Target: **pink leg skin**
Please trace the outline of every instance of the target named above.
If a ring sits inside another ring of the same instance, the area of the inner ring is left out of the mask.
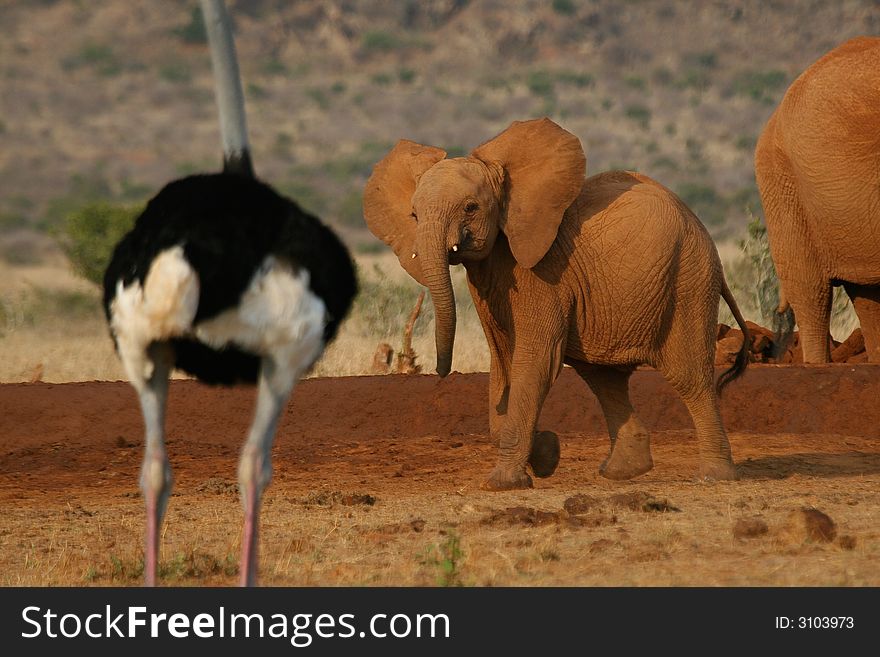
[[[158,560],[159,524],[156,499],[147,501],[146,508],[147,518],[144,573],[145,581],[145,586],[153,588],[156,584],[156,576]]]
[[[161,345],[154,345],[147,354],[155,367],[149,381],[132,381],[138,392],[146,429],[144,457],[141,470],[140,484],[146,507],[146,523],[144,580],[145,586],[156,586],[160,530],[172,484],[172,476],[164,444],[164,418],[171,359],[166,348]]]
[[[245,587],[255,586],[256,582],[258,558],[258,537],[259,501],[254,489],[245,492],[245,510],[240,567],[240,586]]]
[[[289,368],[279,368],[271,358],[265,357],[262,362],[257,394],[257,404],[255,416],[246,442],[241,453],[238,470],[239,490],[244,512],[244,520],[239,582],[241,586],[255,586],[257,582],[258,527],[262,493],[271,480],[271,447],[276,432],[278,420],[300,371]]]

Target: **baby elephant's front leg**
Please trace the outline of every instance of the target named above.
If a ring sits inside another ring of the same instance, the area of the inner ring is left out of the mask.
[[[499,460],[488,479],[482,485],[482,489],[495,491],[532,488],[532,480],[525,467],[531,463],[535,476],[549,476],[554,471],[559,458],[558,438],[550,432],[534,433],[537,419],[551,383],[551,372],[556,373],[550,358],[531,355],[520,359],[514,358],[506,414],[497,418],[497,438],[499,442]]]

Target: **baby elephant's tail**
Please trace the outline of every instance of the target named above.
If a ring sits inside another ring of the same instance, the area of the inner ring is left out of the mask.
[[[722,275],[721,286],[721,294],[724,300],[730,309],[743,334],[743,342],[732,366],[721,374],[716,383],[716,391],[720,397],[725,386],[739,377],[744,373],[749,361],[749,354],[751,342],[751,336],[739,309],[723,276]]]

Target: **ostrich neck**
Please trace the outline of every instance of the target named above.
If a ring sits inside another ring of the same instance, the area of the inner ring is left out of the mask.
[[[219,115],[225,170],[237,169],[239,173],[253,175],[249,151],[244,100],[231,23],[222,0],[201,0],[201,7],[209,41],[215,84],[215,92]]]

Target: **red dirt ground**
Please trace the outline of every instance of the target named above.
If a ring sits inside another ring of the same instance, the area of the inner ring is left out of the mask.
[[[722,412],[742,481],[693,488],[698,457],[690,419],[682,403],[658,373],[641,369],[632,378],[632,396],[638,413],[653,435],[655,470],[627,485],[601,480],[595,473],[608,448],[604,422],[595,399],[577,376],[566,368],[546,402],[539,427],[560,433],[563,455],[554,477],[535,480],[536,490],[506,494],[483,493],[476,486],[492,467],[496,455],[487,435],[487,375],[387,376],[305,380],[298,386],[280,426],[273,453],[275,477],[266,500],[304,500],[316,491],[362,491],[384,501],[414,499],[436,491],[439,499],[457,495],[486,509],[517,505],[562,507],[558,495],[632,490],[633,485],[665,490],[675,482],[676,506],[686,506],[688,491],[716,491],[727,500],[738,494],[746,501],[769,481],[789,479],[796,490],[805,480],[819,482],[811,499],[821,504],[828,485],[836,492],[826,503],[839,502],[852,485],[862,491],[880,472],[880,365],[754,366],[724,393]],[[78,518],[88,523],[92,513],[108,504],[111,511],[131,515],[131,533],[138,537],[143,523],[136,490],[142,443],[142,421],[133,388],[121,381],[60,384],[12,384],[0,386],[0,507],[0,551],[6,551],[4,583],[76,583],[81,574],[44,579],[9,575],[23,566],[48,525]],[[172,381],[168,413],[168,449],[175,477],[175,499],[201,500],[210,492],[205,483],[221,481],[225,506],[234,506],[235,461],[254,408],[252,388],[211,388],[192,381]],[[506,583],[507,579],[484,580],[474,574],[473,583]],[[204,511],[195,511],[190,519],[196,529]],[[861,547],[876,540],[876,533],[862,537]],[[101,579],[90,568],[87,580]],[[321,578],[306,583],[335,583]],[[42,552],[59,549],[54,542]],[[359,575],[355,582],[373,581]]]

